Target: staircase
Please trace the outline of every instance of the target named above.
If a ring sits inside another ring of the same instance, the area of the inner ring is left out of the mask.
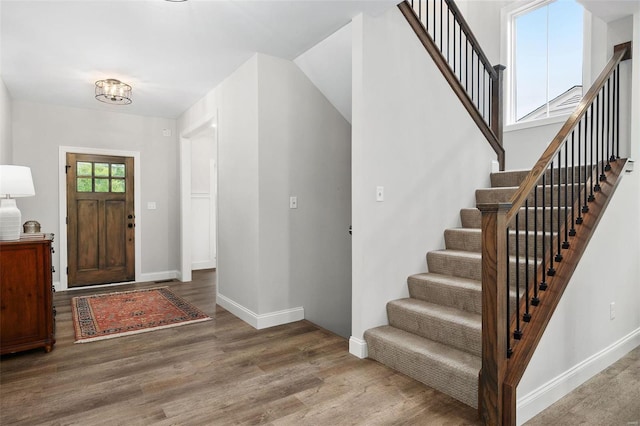
[[[389,325],[367,330],[364,335],[370,357],[423,383],[453,397],[476,409],[478,405],[478,378],[482,363],[481,344],[482,333],[481,278],[481,212],[475,208],[463,208],[460,213],[462,227],[444,230],[445,249],[427,253],[427,264],[429,272],[413,275],[408,278],[409,298],[391,301],[386,305]],[[530,171],[508,171],[491,174],[491,188],[477,189],[476,194],[477,203],[508,202]],[[547,211],[543,217],[541,209],[530,209],[528,216],[530,223],[537,222],[538,229],[542,229],[542,218],[546,217],[545,228],[550,229],[549,217],[556,217],[557,206],[550,214],[548,201],[545,207]],[[510,274],[515,278],[517,268],[521,277],[520,282],[524,283],[526,262],[520,261],[519,268],[511,267]],[[565,190],[564,182],[546,190],[555,193]],[[510,256],[515,259],[516,247],[514,238],[510,238]],[[529,260],[529,272],[531,277],[539,261]],[[525,252],[524,243],[521,238],[517,252],[521,258]],[[515,307],[515,288],[511,288],[511,309]],[[536,243],[541,244],[542,236],[538,234]],[[529,245],[535,244],[535,238],[530,238]],[[554,237],[547,232],[545,239]]]

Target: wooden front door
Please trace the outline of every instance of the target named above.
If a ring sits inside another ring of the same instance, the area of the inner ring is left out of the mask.
[[[68,286],[73,287],[97,284],[131,281],[135,280],[135,235],[133,158],[127,157],[67,153],[67,226],[68,248]]]

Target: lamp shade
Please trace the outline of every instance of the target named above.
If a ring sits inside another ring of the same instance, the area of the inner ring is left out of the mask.
[[[34,196],[35,192],[30,167],[11,165],[0,165],[0,196],[5,197],[12,198]]]

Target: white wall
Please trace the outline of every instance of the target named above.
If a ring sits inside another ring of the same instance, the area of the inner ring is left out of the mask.
[[[293,60],[314,84],[327,98],[349,123],[351,123],[351,108],[352,104],[351,91],[351,77],[352,73],[351,62],[352,44],[351,24],[349,23]]]
[[[218,303],[254,326],[260,327],[297,319],[303,307],[305,318],[346,337],[350,331],[350,267],[348,227],[350,203],[349,180],[349,124],[293,62],[257,54],[178,119],[181,132],[195,128],[218,112],[218,201],[219,205],[218,262]],[[289,196],[298,196],[299,209],[289,210]]]
[[[394,7],[381,17],[358,16],[353,22],[353,137],[352,141],[353,239],[353,328],[349,350],[360,357],[366,354],[362,338],[364,330],[387,323],[385,306],[388,301],[407,296],[408,292],[406,280],[409,275],[426,271],[426,251],[444,248],[443,232],[446,228],[458,226],[460,208],[475,206],[474,192],[477,187],[488,186],[491,161],[496,159],[496,155],[449,86],[398,9]],[[385,202],[376,202],[376,186],[384,186]]]
[[[288,308],[291,302],[300,303],[304,308],[306,319],[348,338],[351,332],[351,238],[348,233],[351,211],[350,173],[351,169],[351,126],[293,62],[258,54],[258,82],[260,151],[259,155],[260,173],[260,275],[264,285],[260,290],[260,312],[270,312]],[[289,196],[297,196],[298,209],[289,209]]]
[[[146,274],[175,277],[179,257],[178,178],[177,168],[178,160],[175,132],[175,120],[40,104],[21,101],[13,101],[13,159],[15,163],[31,167],[37,196],[21,199],[19,203],[24,219],[39,220],[44,232],[52,232],[59,235],[58,151],[60,146],[112,149],[140,152],[142,217],[137,219],[137,225],[142,227],[142,251],[141,274]],[[54,281],[59,281],[59,239],[55,239],[56,252],[53,259],[56,270]],[[145,210],[148,201],[156,202],[157,210]],[[162,133],[162,129],[170,129],[174,137],[165,137]]]
[[[12,126],[11,119],[11,104],[12,104],[10,95],[2,79],[0,77],[0,164],[13,164]]]
[[[503,133],[503,144],[505,151],[505,165],[506,170],[529,169],[533,167],[552,140],[557,134],[564,123],[556,121],[551,123],[543,125],[537,125],[532,127],[518,128],[514,126]]]

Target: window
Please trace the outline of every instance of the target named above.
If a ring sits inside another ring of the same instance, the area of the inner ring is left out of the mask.
[[[524,7],[510,13],[510,30],[511,52],[508,70],[510,78],[510,97],[508,122],[513,123],[569,114],[575,109],[582,96],[583,44],[583,8],[575,0],[531,1]]]
[[[77,162],[76,167],[77,182],[76,183],[77,192],[102,192],[125,193],[125,165],[117,163]]]

